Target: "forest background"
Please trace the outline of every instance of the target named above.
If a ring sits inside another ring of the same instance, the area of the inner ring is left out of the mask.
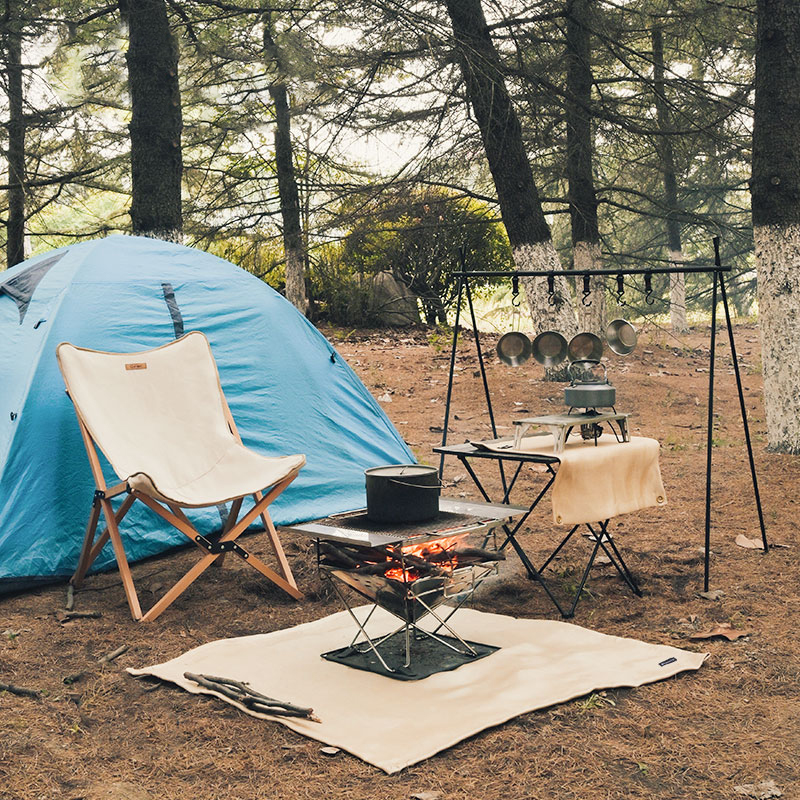
[[[710,264],[713,237],[720,236],[732,309],[743,317],[773,307],[781,342],[792,337],[781,297],[800,302],[794,256],[777,255],[785,266],[760,283],[777,289],[758,299],[753,223],[797,253],[799,148],[786,141],[800,115],[797,91],[800,13],[790,2],[712,2],[705,0],[422,1],[360,0],[344,4],[318,0],[185,0],[3,0],[0,24],[4,172],[0,203],[7,267],[56,246],[118,230],[161,236],[218,253],[271,283],[313,319],[351,326],[371,321],[373,275],[388,271],[420,298],[425,322],[445,324],[455,299],[451,275],[463,261],[473,269],[551,268],[602,269]],[[581,303],[581,287],[559,282],[555,304],[532,281],[525,284],[534,329],[600,328],[611,313],[669,315],[673,332],[685,331],[693,313],[708,314],[713,286],[707,276],[654,276],[652,293],[631,279],[620,311],[613,281],[592,283],[590,303]],[[771,448],[800,453],[800,415],[785,406],[786,389],[800,385],[800,354],[781,351],[780,366],[772,368],[777,335],[762,323],[766,407]],[[508,303],[508,281],[486,287],[501,308]]]

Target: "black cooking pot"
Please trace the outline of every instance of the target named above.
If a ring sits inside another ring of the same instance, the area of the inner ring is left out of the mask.
[[[439,507],[440,483],[437,468],[430,466],[412,464],[410,465],[386,465],[365,470],[367,506],[367,515],[370,520],[378,522],[416,522],[434,518],[438,515]]]

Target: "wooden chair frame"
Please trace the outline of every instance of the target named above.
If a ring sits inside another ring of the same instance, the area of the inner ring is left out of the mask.
[[[96,487],[78,566],[70,581],[76,588],[80,586],[89,568],[110,539],[133,620],[153,621],[173,602],[212,564],[221,565],[226,552],[233,552],[295,599],[303,599],[294,578],[267,508],[298,475],[301,466],[265,491],[252,494],[255,504],[242,518],[238,519],[244,496],[234,499],[220,536],[212,540],[199,533],[188,519],[179,505],[174,503],[164,504],[148,495],[130,488],[126,482],[107,487],[95,443],[76,406],[77,417]],[[193,542],[203,553],[203,557],[143,615],[119,529],[120,524],[137,499]],[[259,516],[262,520],[279,567],[278,573],[235,541]],[[225,417],[232,434],[241,444],[241,439],[223,394],[222,396]],[[117,511],[112,508],[111,499],[128,493]],[[97,535],[101,512],[107,526]]]

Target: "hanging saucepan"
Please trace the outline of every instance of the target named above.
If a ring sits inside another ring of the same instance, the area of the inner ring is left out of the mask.
[[[568,347],[568,355],[571,362],[585,360],[599,361],[602,356],[603,350],[603,344],[601,339],[597,335],[587,332],[583,332],[574,336],[570,341]]]
[[[627,321],[623,319],[615,319],[608,324],[605,332],[607,341],[610,349],[615,353],[619,355],[628,355],[633,351],[637,343],[637,333],[635,328]]]
[[[524,333],[513,331],[503,335],[499,340],[496,348],[498,356],[502,362],[510,366],[517,366],[527,361],[531,354],[531,341]]]
[[[395,523],[402,522],[415,522],[435,518],[439,512],[440,482],[437,467],[417,464],[380,466],[365,470],[365,476],[367,507],[367,516],[371,521]]]
[[[563,335],[555,331],[546,331],[537,335],[533,341],[532,348],[532,353],[535,360],[539,363],[548,368],[553,367],[564,361],[567,356],[568,347],[567,342]]]

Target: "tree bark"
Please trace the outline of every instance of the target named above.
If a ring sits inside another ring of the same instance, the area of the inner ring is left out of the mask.
[[[565,104],[567,139],[567,154],[566,167],[573,253],[573,265],[575,269],[601,269],[602,263],[592,162],[593,148],[590,107],[592,84],[590,26],[593,0],[566,0],[566,34],[567,90]],[[590,294],[584,298],[582,294],[582,281],[575,286],[581,301],[576,304],[580,328],[598,333],[603,331],[606,323],[605,290],[604,279],[598,276],[590,279]]]
[[[134,233],[179,242],[182,237],[182,209],[181,205],[182,155],[181,148],[182,114],[178,75],[178,51],[170,30],[164,0],[119,0],[119,8],[129,24],[129,48],[126,56],[131,107],[130,123],[132,195],[130,214]]]
[[[560,269],[560,264],[542,208],[538,191],[524,146],[521,126],[507,90],[500,60],[491,38],[480,0],[446,0],[467,95],[480,131],[488,163],[496,189],[502,217],[509,239],[515,264],[519,270]],[[576,330],[576,322],[567,281],[563,277],[556,280],[556,290],[552,298],[548,296],[546,279],[540,278],[522,280],[534,326],[538,331],[553,327],[568,337]]]
[[[664,71],[663,33],[660,27],[654,25],[651,32],[654,68],[654,87],[657,121],[661,137],[657,148],[661,165],[667,211],[666,221],[670,267],[678,267],[684,261],[679,218],[680,210],[678,199],[677,184],[674,150],[671,137],[673,128],[672,117],[666,98]],[[670,277],[670,314],[672,330],[679,333],[688,332],[685,298],[685,277],[683,273],[672,273]]]
[[[26,128],[23,109],[23,83],[21,23],[19,19],[19,9],[15,2],[8,2],[3,20],[3,48],[5,53],[7,84],[7,94],[9,106],[8,131],[8,188],[7,192],[8,208],[6,256],[7,268],[25,260],[25,183],[26,179],[25,156],[25,138]]]
[[[274,107],[276,128],[274,137],[275,149],[275,159],[282,221],[285,262],[285,289],[287,299],[305,315],[308,309],[308,301],[305,284],[305,256],[302,233],[299,195],[295,174],[291,133],[291,118],[285,72],[281,64],[278,50],[270,31],[270,20],[268,14],[264,24],[263,40],[265,52],[277,70],[277,76],[268,88]]]
[[[757,275],[765,405],[769,450],[800,454],[800,6],[792,0],[758,0],[752,171],[751,189]]]

